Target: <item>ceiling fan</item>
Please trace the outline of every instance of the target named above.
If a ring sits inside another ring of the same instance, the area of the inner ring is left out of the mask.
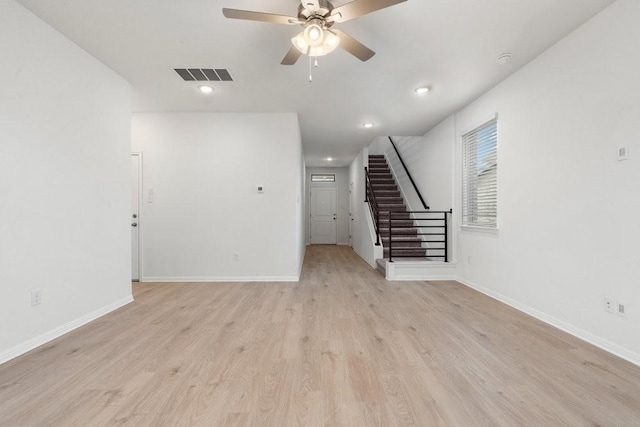
[[[340,30],[333,28],[334,23],[341,23],[375,11],[401,3],[407,0],[355,0],[335,8],[329,0],[301,0],[296,17],[252,11],[223,8],[224,17],[230,18],[265,22],[288,25],[300,25],[304,30],[291,39],[292,46],[282,61],[281,65],[294,65],[301,55],[306,54],[312,57],[323,56],[333,51],[339,46],[362,61],[366,61],[375,55],[375,52]]]

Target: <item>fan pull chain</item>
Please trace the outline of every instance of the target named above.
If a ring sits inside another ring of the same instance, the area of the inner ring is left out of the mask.
[[[312,74],[312,63],[313,61],[313,65],[316,69],[318,66],[318,61],[317,57],[313,57],[309,56],[309,82],[311,83],[313,79]]]

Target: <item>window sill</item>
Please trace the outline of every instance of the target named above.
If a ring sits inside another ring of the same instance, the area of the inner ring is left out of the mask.
[[[497,228],[481,227],[477,226],[461,225],[460,228],[462,231],[469,232],[484,234],[498,235],[499,233],[499,229]]]

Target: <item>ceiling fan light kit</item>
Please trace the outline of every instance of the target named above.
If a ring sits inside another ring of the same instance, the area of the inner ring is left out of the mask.
[[[335,8],[329,0],[301,0],[296,17],[287,16],[260,12],[223,8],[223,13],[226,18],[239,19],[290,25],[302,25],[303,31],[291,39],[292,46],[282,61],[282,65],[294,65],[302,54],[311,57],[323,56],[332,52],[339,46],[362,61],[366,61],[375,55],[375,52],[342,31],[330,28],[337,22],[341,23],[378,10],[406,1],[407,0],[355,0]]]
[[[316,36],[315,40],[311,38],[312,32],[305,30],[291,39],[293,46],[302,54],[306,54],[311,57],[324,56],[334,51],[339,46],[340,40],[338,36],[329,30],[321,30],[320,36]]]

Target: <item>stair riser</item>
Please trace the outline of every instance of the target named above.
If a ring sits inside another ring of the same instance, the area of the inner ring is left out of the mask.
[[[403,212],[394,212],[394,216],[393,217],[394,221],[393,225],[398,224],[396,220],[400,221],[402,220],[409,219],[409,213]],[[380,224],[386,224],[388,227],[389,220],[388,222],[389,216],[390,215],[386,212],[381,212],[380,215],[379,220]]]
[[[403,200],[400,198],[395,198],[377,197],[376,195],[376,200],[378,204],[382,204],[387,205],[392,204],[399,205],[403,204]]]
[[[398,245],[394,244],[393,249],[394,252],[399,251],[418,251],[423,253],[423,254],[427,252],[421,246],[411,245]],[[383,243],[384,248],[388,250],[388,241],[387,243]]]
[[[424,251],[402,251],[398,250],[397,252],[394,248],[393,252],[394,258],[402,256],[403,257],[418,257],[422,258],[426,256]],[[383,253],[384,258],[389,258],[389,253],[386,249]]]
[[[393,229],[394,242],[400,239],[405,239],[409,238],[411,240],[422,240],[417,237],[417,230],[414,228],[407,228],[397,229]],[[388,239],[389,232],[388,228],[386,229],[382,228],[380,234],[387,239]],[[398,237],[398,239],[395,238]]]
[[[382,215],[385,219],[389,219],[389,212],[393,212],[393,219],[400,218],[408,218],[408,212],[407,216],[403,215],[406,211],[406,207],[401,205],[385,205],[378,203],[378,207],[381,217]]]

